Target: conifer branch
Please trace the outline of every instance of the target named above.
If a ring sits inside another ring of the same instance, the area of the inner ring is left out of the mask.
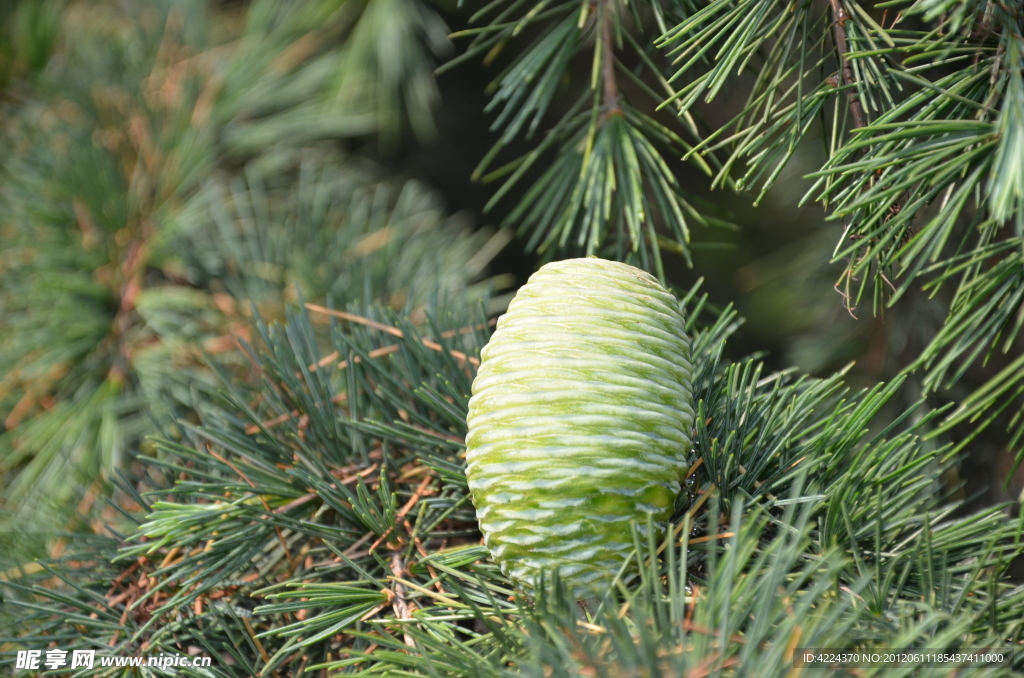
[[[619,93],[615,69],[615,56],[612,40],[611,21],[612,3],[616,0],[603,0],[600,16],[601,48],[604,116],[619,115],[623,114],[619,105]]]
[[[901,382],[850,394],[840,374],[820,379],[770,373],[753,357],[728,365],[721,358],[739,322],[730,308],[703,326],[707,297],[694,288],[683,303],[693,323],[694,394],[699,394],[694,443],[703,461],[692,464],[674,516],[659,541],[649,522],[644,540],[635,532],[634,569],[622,571],[578,618],[579,607],[554,575],[551,587],[529,596],[515,590],[480,542],[460,454],[473,376],[447,354],[429,350],[408,320],[375,308],[367,313],[403,334],[387,336],[358,322],[338,329],[322,349],[363,356],[397,339],[407,360],[355,362],[344,376],[301,372],[322,357],[311,316],[291,313],[286,326],[259,324],[251,349],[255,379],[224,384],[230,395],[180,442],[158,441],[160,456],[143,462],[177,481],[157,489],[158,503],[132,495],[149,514],[127,543],[76,539],[62,558],[0,572],[6,601],[0,608],[0,642],[31,647],[42,636],[68,650],[107,647],[113,653],[181,653],[182,646],[233,659],[216,667],[221,678],[306,675],[308,667],[336,674],[361,664],[360,674],[479,678],[587,677],[591,666],[608,667],[608,675],[706,675],[708,665],[732,666],[741,675],[788,676],[797,644],[855,651],[915,648],[922,638],[948,651],[980,647],[1013,653],[1024,591],[1007,577],[1007,566],[1020,552],[1020,522],[998,506],[955,521],[940,480],[956,460],[948,449],[920,443],[937,412],[911,422],[913,409],[886,420]],[[488,329],[481,316],[456,313],[428,324],[445,345],[476,353],[488,340]],[[244,435],[245,425],[294,409],[302,414],[256,436]],[[389,552],[375,554],[364,545],[383,536]],[[349,395],[346,408],[331,405],[341,391]]]
[[[847,31],[844,23],[851,19],[843,6],[841,0],[830,0],[830,4],[832,16],[832,26],[840,67],[842,83],[851,88],[847,90],[847,96],[849,100],[849,107],[854,120],[854,128],[861,128],[865,126],[866,122],[862,107],[856,87],[856,79],[848,58]]]
[[[471,22],[507,4],[488,25],[455,34],[460,36],[476,35],[465,54],[494,54],[517,36],[524,25],[545,23],[533,44],[526,47],[489,87],[495,92],[485,111],[498,113],[491,129],[502,134],[471,175],[474,180],[503,182],[485,206],[485,213],[510,196],[512,189],[543,161],[549,166],[507,215],[502,223],[525,237],[527,250],[543,253],[545,257],[598,254],[640,266],[665,279],[661,250],[666,247],[690,264],[690,224],[727,226],[726,222],[706,217],[688,198],[665,158],[685,156],[690,147],[679,130],[645,114],[631,101],[633,91],[655,103],[661,100],[655,89],[665,78],[637,38],[649,29],[636,5],[632,7],[636,21],[625,27],[620,20],[627,7],[616,0],[569,0],[551,8],[546,0],[523,3],[497,0],[475,15]],[[571,63],[585,54],[591,62],[588,81],[575,85],[566,112],[556,121],[545,120],[552,102],[563,95]],[[535,148],[493,170],[492,165],[517,135],[533,138],[543,123],[551,125]],[[640,63],[634,68],[623,68],[617,49],[635,51]],[[693,156],[688,159],[709,176],[713,170],[705,157]],[[635,85],[629,96],[619,88],[618,75],[626,76]]]
[[[378,132],[384,142],[410,127],[422,137],[428,130],[436,88],[430,70],[434,49],[443,48],[445,28],[433,10],[416,0],[361,3],[358,16],[339,13],[337,5],[319,0],[251,3],[244,21],[227,20],[205,0],[161,3],[130,1],[86,8],[56,47],[66,68],[55,69],[23,98],[0,101],[6,131],[0,138],[0,224],[0,504],[40,527],[51,506],[55,522],[87,496],[103,495],[124,457],[141,443],[143,436],[189,412],[213,378],[199,356],[204,351],[231,365],[235,336],[247,336],[250,304],[275,317],[298,286],[307,299],[348,303],[369,290],[397,304],[419,309],[460,295],[492,255],[485,238],[448,219],[432,194],[416,183],[384,185],[331,150],[309,148],[308,142]],[[137,12],[164,16],[152,32],[131,18]],[[22,2],[51,11],[62,2]],[[201,31],[212,18],[217,29]],[[335,86],[346,95],[334,102]],[[7,28],[0,8],[0,34]],[[57,127],[39,121],[62,120]],[[83,484],[65,482],[71,474]]]

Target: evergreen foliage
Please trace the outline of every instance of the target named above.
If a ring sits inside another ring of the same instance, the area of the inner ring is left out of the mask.
[[[666,29],[659,3],[621,4],[617,2],[507,2],[496,0],[475,11],[470,21],[487,24],[453,34],[453,38],[474,36],[463,54],[442,66],[439,73],[481,53],[488,64],[511,42],[526,41],[522,33],[536,35],[487,88],[494,95],[486,111],[498,112],[491,129],[501,132],[498,140],[474,171],[473,178],[486,182],[503,180],[486,209],[508,196],[533,166],[544,159],[549,164],[510,211],[504,221],[526,237],[526,250],[538,250],[549,259],[561,253],[599,254],[647,269],[666,279],[660,250],[665,247],[690,261],[691,224],[726,226],[721,220],[705,214],[683,188],[666,159],[691,151],[680,130],[642,110],[675,93],[658,68],[651,40]],[[553,125],[542,124],[556,94],[567,79],[574,59],[590,65],[587,81],[574,87],[570,104]],[[496,168],[491,166],[505,148],[521,135],[530,140],[542,128],[545,134],[531,151]],[[618,83],[621,77],[628,78],[640,101],[632,102]],[[699,170],[711,175],[713,167],[699,156],[692,157]],[[620,51],[626,51],[638,62],[634,68],[624,65]],[[686,115],[689,129],[696,131],[693,119]],[[656,22],[642,16],[653,10]]]
[[[379,309],[366,317],[328,310],[313,313],[332,317],[331,354],[322,357],[310,315],[291,314],[286,325],[261,326],[256,344],[246,350],[255,376],[226,390],[224,405],[205,411],[202,425],[187,429],[187,443],[157,442],[167,457],[150,463],[154,494],[136,497],[149,513],[118,553],[115,539],[11,582],[7,612],[28,621],[23,642],[53,638],[63,647],[91,647],[106,652],[177,652],[198,648],[215,656],[215,675],[291,675],[318,668],[369,675],[553,675],[611,675],[639,671],[656,675],[709,670],[784,676],[796,647],[875,648],[998,648],[1008,652],[1019,646],[1024,589],[1004,579],[1005,568],[1021,551],[1021,524],[998,507],[960,518],[941,481],[951,451],[927,447],[918,435],[930,417],[911,424],[907,416],[879,428],[878,415],[899,384],[849,394],[839,374],[825,380],[764,373],[756,358],[728,364],[721,354],[738,321],[728,309],[704,328],[696,324],[706,296],[689,295],[699,413],[691,474],[664,543],[641,543],[638,530],[632,561],[608,596],[579,608],[557,580],[534,601],[517,592],[481,546],[463,470],[465,416],[476,353],[490,334],[485,315],[461,313],[431,318],[423,335],[404,318]],[[985,671],[1003,676],[1024,666],[1016,654],[1012,662]],[[115,566],[88,577],[81,570],[113,558]],[[36,586],[56,576],[65,586]]]
[[[486,62],[530,26],[539,35],[495,81],[491,110],[501,110],[493,125],[505,131],[476,174],[519,132],[537,130],[572,57],[583,50],[593,57],[590,84],[532,152],[484,178],[497,178],[515,172],[491,201],[501,199],[523,171],[550,149],[557,149],[549,170],[522,199],[508,219],[530,234],[528,245],[556,246],[561,253],[580,248],[635,263],[664,276],[653,220],[665,225],[686,261],[690,262],[685,204],[656,171],[662,156],[639,140],[658,140],[668,158],[675,150],[713,175],[712,185],[754,192],[755,202],[765,195],[805,140],[820,140],[824,160],[804,201],[816,200],[846,226],[832,256],[846,266],[837,284],[851,312],[869,298],[877,314],[919,285],[931,296],[950,286],[947,322],[907,371],[923,370],[926,392],[952,387],[967,371],[1002,352],[1012,357],[937,428],[936,436],[966,422],[981,430],[1002,417],[1011,429],[1010,445],[1024,458],[1024,420],[1017,413],[1024,402],[1024,365],[1019,357],[1024,278],[1020,255],[1024,233],[1024,12],[1018,3],[983,0],[901,0],[896,2],[731,0],[583,4],[539,2],[489,4],[472,17],[492,23],[463,33],[477,36],[461,59],[487,52]],[[679,133],[624,103],[616,81],[623,76],[680,118]],[[738,89],[747,97],[739,113],[724,125],[701,120],[700,107]],[[635,54],[625,64],[616,48]]]
[[[858,675],[1017,675],[1024,672],[1024,586],[1010,575],[1023,550],[1024,514],[1012,504],[972,509],[950,478],[972,436],[951,439],[962,424],[1010,423],[1008,444],[1022,448],[1024,369],[1019,337],[1024,299],[1024,9],[1001,0],[855,0],[495,1],[470,9],[469,45],[440,71],[474,60],[502,66],[489,89],[496,139],[473,178],[498,184],[488,207],[507,209],[502,230],[472,232],[424,185],[396,178],[356,154],[364,143],[383,155],[436,133],[434,67],[450,48],[440,10],[420,0],[56,1],[4,5],[0,68],[5,75],[0,163],[0,476],[4,509],[37,518],[51,507],[74,533],[43,543],[25,521],[7,521],[0,543],[0,656],[26,648],[96,649],[100,655],[208,654],[212,667],[181,670],[194,676],[403,675],[444,676],[791,675],[796,650],[997,650],[1008,658],[996,667],[906,665],[858,669]],[[485,267],[515,230],[541,258],[594,253],[638,265],[667,281],[666,254],[692,263],[694,226],[728,226],[680,183],[682,157],[720,187],[764,196],[801,149],[818,140],[824,150],[808,196],[847,226],[833,256],[846,265],[838,284],[851,311],[870,300],[876,313],[923,289],[949,305],[945,324],[899,378],[855,392],[843,372],[819,378],[768,369],[759,355],[736,358],[737,313],[713,306],[698,285],[682,292],[696,375],[690,471],[662,542],[638,525],[629,562],[606,594],[578,602],[557,577],[529,593],[515,589],[483,548],[465,477],[465,420],[473,376],[501,305]],[[953,407],[934,407],[934,395],[992,360],[1000,367],[984,386]],[[728,94],[745,100],[725,125],[703,115]],[[910,406],[901,388],[920,370],[925,394]],[[127,675],[133,670],[97,665],[89,675]]]
[[[387,118],[387,124],[364,120],[355,127],[360,133],[397,131],[391,94],[369,92],[359,99],[360,110],[344,113],[309,96],[346,71],[349,60],[366,57],[350,39],[342,49],[321,44],[340,21],[337,3],[303,2],[284,5],[263,1],[248,8],[240,35],[219,35],[231,26],[207,23],[205,3],[130,4],[119,13],[108,7],[78,8],[69,21],[85,34],[68,45],[33,94],[6,107],[0,249],[0,386],[0,465],[8,507],[35,513],[75,505],[96,478],[110,479],[153,426],[165,427],[190,410],[194,396],[212,383],[201,352],[221,354],[234,348],[233,333],[247,332],[250,304],[270,315],[281,315],[285,296],[300,288],[311,299],[377,299],[411,311],[464,294],[503,240],[498,238],[485,250],[486,232],[469,233],[467,223],[444,218],[439,200],[420,184],[381,180],[381,172],[330,149],[301,145],[352,131],[345,119]],[[269,146],[282,129],[301,123],[310,135]],[[394,81],[424,97],[426,74]],[[262,153],[242,165],[257,147]],[[416,104],[420,118],[430,110]]]
[[[879,22],[856,0],[831,0],[827,8],[805,3],[707,3],[661,38],[678,60],[700,48],[711,49],[710,36],[736,35],[718,48],[720,54],[769,54],[748,64],[758,77],[744,110],[733,123],[709,134],[697,151],[729,148],[728,167],[746,162],[747,170],[739,185],[766,190],[817,117],[821,118],[827,158],[807,199],[815,197],[847,225],[833,256],[847,264],[839,283],[851,308],[861,302],[870,281],[875,312],[894,303],[915,284],[935,295],[944,284],[955,287],[945,325],[909,369],[926,368],[924,384],[929,391],[953,385],[972,365],[986,361],[995,351],[1014,352],[1024,281],[1019,255],[1024,229],[1024,15],[1018,3],[948,2],[883,3],[887,10]],[[1019,401],[1024,373],[1015,359],[952,412],[939,433],[963,422],[980,422],[982,429]],[[692,81],[688,95],[676,101],[682,111],[703,95],[710,99],[740,58],[721,58]],[[1012,416],[1011,446],[1020,450],[1024,421]],[[684,63],[674,77],[692,74],[693,60]]]

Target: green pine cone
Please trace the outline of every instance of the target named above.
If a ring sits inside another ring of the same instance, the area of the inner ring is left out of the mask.
[[[518,293],[484,350],[468,408],[467,477],[486,545],[507,576],[532,588],[541,569],[558,572],[578,594],[616,576],[633,545],[630,520],[643,530],[649,511],[660,530],[670,517],[686,471],[693,417],[689,345],[677,300],[649,274],[631,266],[592,257],[555,262],[542,267]]]

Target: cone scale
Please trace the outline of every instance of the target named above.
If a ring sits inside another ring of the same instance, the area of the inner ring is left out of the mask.
[[[541,571],[558,572],[577,593],[592,591],[615,577],[633,546],[631,520],[643,531],[649,512],[660,530],[669,519],[686,470],[693,416],[689,343],[677,300],[650,275],[632,266],[591,257],[555,262],[542,267],[517,294],[482,354],[468,409],[467,477],[486,546],[505,574],[529,589],[535,586]]]

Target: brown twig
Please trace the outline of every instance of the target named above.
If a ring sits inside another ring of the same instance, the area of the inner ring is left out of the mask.
[[[850,110],[854,120],[854,128],[864,127],[866,123],[862,107],[856,87],[856,80],[852,68],[847,57],[847,36],[845,28],[845,22],[850,19],[849,15],[843,7],[841,0],[830,0],[832,14],[834,38],[839,57],[842,79],[845,85],[852,86],[847,92]]]
[[[328,308],[314,304],[308,303],[304,306],[310,310],[365,325],[403,339],[405,334],[399,329],[357,315]],[[422,338],[421,343],[428,348],[440,352],[446,352],[458,359],[479,366],[479,360],[462,352],[445,348],[433,340]],[[332,354],[331,359],[335,359],[339,356]],[[347,361],[339,366],[340,367],[347,366]],[[388,352],[392,352],[389,347],[384,347]],[[323,363],[326,358],[316,364]],[[375,349],[380,352],[385,349]],[[309,369],[315,369],[312,364]]]
[[[488,327],[494,327],[497,323],[497,318],[493,318],[484,323],[479,323],[475,325],[463,327],[456,330],[449,330],[442,332],[440,336],[443,338],[450,338],[455,336],[469,333],[475,330],[482,330]]]
[[[387,606],[389,602],[385,602],[373,608],[364,614],[360,617],[359,621],[365,621],[373,617]],[[389,600],[394,597],[388,590],[389,596]]]
[[[168,552],[157,568],[157,570],[161,570],[168,566],[177,556],[180,552],[180,547],[174,547]]]
[[[269,663],[270,658],[260,640],[257,636],[254,629],[249,621],[246,617],[242,616],[241,619],[247,633],[257,649],[264,663]],[[275,670],[272,672],[275,678],[280,678],[279,673]]]
[[[405,598],[405,586],[396,578],[403,577],[405,568],[400,552],[395,552],[392,556],[391,568],[395,577],[392,587],[392,606],[395,613],[398,618],[404,620],[412,618],[412,610]],[[404,641],[407,646],[411,648],[416,648],[416,643],[410,634],[407,631],[404,635]]]
[[[434,581],[434,585],[439,594],[444,594],[444,590],[437,573],[435,569],[429,562],[423,562],[430,557],[418,536],[415,535],[411,526],[407,520],[403,520],[403,524],[412,536],[415,547],[422,557],[421,564],[425,564],[430,575]]]
[[[432,474],[427,474],[423,479],[413,494],[407,502],[396,514],[397,519],[403,519],[418,501],[427,491],[427,486],[432,478]],[[372,553],[390,534],[394,528],[393,524],[369,547],[368,552]],[[399,524],[397,520],[395,524]]]
[[[615,58],[612,40],[611,22],[612,2],[608,0],[602,4],[599,17],[601,35],[603,96],[603,104],[605,108],[604,115],[609,116],[623,114],[618,102],[619,93],[615,71]]]
[[[344,551],[343,554],[346,558],[350,558],[357,552],[358,548],[367,542],[373,536],[373,532],[369,532],[360,538]]]
[[[306,303],[305,307],[310,310],[368,326],[388,333],[400,338],[404,337],[404,333],[399,329],[353,314],[333,309],[310,303]]]
[[[283,414],[261,423],[258,425],[254,424],[246,427],[246,435],[254,435],[260,432],[261,428],[268,429],[285,422],[292,418],[299,417],[300,413],[300,409],[296,409],[288,413]],[[347,393],[340,393],[332,397],[331,401],[336,404],[347,400]]]
[[[311,492],[281,506],[274,510],[274,514],[279,514],[302,505],[318,497],[316,493]]]
[[[318,369],[328,365],[340,357],[340,353],[335,351],[317,362],[308,366],[309,372],[314,372]],[[367,354],[369,358],[376,358],[396,352],[401,349],[398,344],[392,344],[371,351]],[[337,366],[338,370],[347,368],[349,364],[349,360],[343,360]],[[359,356],[354,356],[353,363],[361,363],[363,359]]]
[[[478,367],[480,363],[476,357],[468,356],[462,352],[450,349],[446,351],[458,360],[468,362]],[[445,352],[446,349],[441,345],[428,339],[421,339],[422,344],[428,348],[440,352]]]
[[[699,457],[693,465],[689,468],[685,479],[689,479],[703,463],[703,457]]]
[[[465,445],[465,439],[461,437],[443,434],[439,432],[429,429],[428,428],[417,424],[411,425],[415,429],[433,437],[464,445]]]
[[[297,408],[288,413],[283,414],[261,423],[260,425],[251,425],[246,428],[246,435],[253,435],[260,432],[261,428],[268,429],[278,425],[287,421],[291,418],[299,416],[300,412]]]
[[[715,535],[711,535],[690,539],[688,544],[695,544],[702,543],[714,540],[730,538],[736,535],[734,532],[726,532]]]
[[[456,330],[448,330],[441,333],[441,338],[450,338],[469,333],[475,330],[481,330],[497,325],[497,318],[493,318],[484,323],[480,323],[476,325],[463,327]],[[311,372],[328,365],[340,357],[340,353],[336,351],[307,367]],[[398,351],[400,347],[395,344],[372,350],[367,356],[374,358]],[[348,361],[343,361],[336,367],[343,369],[348,366]],[[357,356],[353,362],[361,362],[361,358]],[[320,307],[316,307],[312,304],[315,308],[310,309],[319,311]]]
[[[349,484],[355,482],[360,477],[364,478],[374,472],[378,467],[378,463],[373,463],[368,467],[353,474],[341,477],[338,481],[339,484]],[[333,483],[331,487],[334,487]]]

